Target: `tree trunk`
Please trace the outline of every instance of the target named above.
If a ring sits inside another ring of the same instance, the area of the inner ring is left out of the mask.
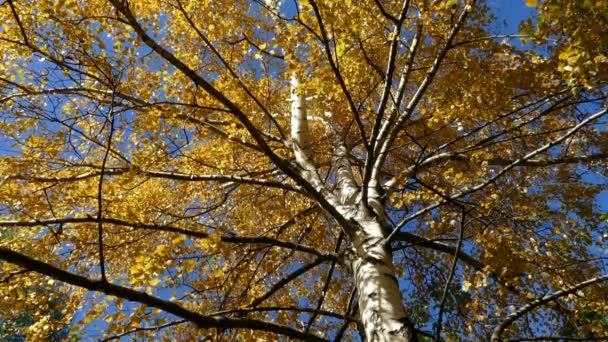
[[[361,189],[357,184],[353,175],[347,147],[342,140],[336,139],[334,147],[337,189],[336,194],[326,189],[309,154],[311,144],[308,127],[305,98],[297,79],[294,75],[290,80],[291,92],[291,139],[296,164],[300,167],[302,175],[335,210],[344,231],[352,243],[352,249],[345,255],[344,264],[352,273],[358,295],[360,317],[365,331],[365,340],[376,342],[407,341],[416,341],[415,331],[402,306],[402,297],[392,260],[391,248],[385,243],[386,231],[382,228],[386,221],[385,212],[378,193],[376,179],[371,180],[368,188],[367,205],[363,204]],[[328,129],[333,130],[329,124]]]
[[[360,317],[366,334],[365,340],[377,342],[394,341],[417,341],[413,326],[406,315],[402,302],[402,297],[392,260],[392,253],[389,247],[383,244],[384,236],[381,225],[372,217],[356,220],[362,228],[353,241],[353,250],[348,254],[350,267],[358,293],[358,300]]]

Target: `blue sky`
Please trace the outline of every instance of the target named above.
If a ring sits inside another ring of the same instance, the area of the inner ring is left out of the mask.
[[[507,25],[503,33],[506,34],[518,34],[518,26],[521,21],[529,17],[535,10],[535,9],[526,6],[524,0],[488,0],[488,3],[497,17],[499,22],[505,21]]]

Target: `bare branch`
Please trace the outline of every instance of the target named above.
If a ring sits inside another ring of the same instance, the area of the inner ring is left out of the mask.
[[[306,308],[290,306],[271,306],[267,307],[240,308],[232,310],[226,310],[211,314],[207,316],[224,315],[233,313],[238,314],[253,312],[283,311],[291,311],[296,312],[311,313],[319,315],[341,319],[345,320],[347,322],[352,322],[358,320],[354,317],[333,312],[314,308]]]
[[[253,300],[249,307],[256,307],[292,281],[315,267],[328,260],[322,257],[318,257],[316,260],[297,269],[273,285],[267,292]]]
[[[178,320],[161,325],[152,327],[142,327],[133,329],[101,340],[101,342],[105,342],[119,339],[125,336],[127,336],[138,332],[149,331],[154,331],[156,332],[169,327],[182,324],[188,322],[185,320]]]
[[[305,333],[308,333],[314,322],[317,316],[320,311],[324,301],[327,294],[327,291],[331,282],[337,260],[332,260],[331,265],[326,277],[325,284],[322,290],[322,293],[317,303],[316,308],[309,320],[305,329]],[[338,238],[334,249],[334,253],[338,253],[340,249],[341,243],[342,245],[344,235],[341,231]]]
[[[268,110],[262,103],[244,83],[235,70],[231,67],[223,56],[219,52],[193,21],[184,8],[180,0],[177,1],[179,9],[189,24],[195,31],[200,38],[204,41],[208,49],[212,51],[225,67],[243,90],[256,104],[276,127],[282,139],[285,140],[285,136],[280,126]]]
[[[372,175],[372,166],[376,158],[375,153],[376,149],[376,145],[382,142],[377,139],[381,129],[385,110],[392,91],[393,79],[393,74],[395,70],[396,57],[399,49],[399,39],[401,32],[401,28],[403,23],[406,18],[410,0],[405,0],[403,4],[399,18],[395,24],[392,34],[391,44],[386,69],[385,82],[381,97],[380,102],[376,111],[376,116],[370,139],[370,146],[366,160],[365,170],[362,193],[362,201],[364,206],[368,207],[368,184]],[[417,36],[412,43],[417,45]],[[381,3],[376,4],[382,9]],[[374,188],[378,183],[373,184]]]
[[[603,152],[595,153],[594,154],[568,157],[562,157],[546,159],[531,159],[519,162],[515,167],[544,167],[565,164],[573,164],[600,161],[608,159],[608,153]],[[453,152],[445,152],[447,153],[438,154],[428,158],[416,165],[406,168],[398,176],[408,178],[412,176],[415,168],[417,167],[419,171],[425,168],[430,167],[449,161],[468,161],[469,159],[465,153]],[[487,159],[488,165],[501,166],[506,166],[514,163],[515,159],[511,159],[496,157],[496,158]],[[385,183],[384,187],[389,188],[395,185],[398,177],[394,177]]]
[[[461,215],[459,233],[457,244],[451,268],[450,267],[449,275],[444,288],[440,302],[439,307],[436,332],[434,341],[438,342],[441,338],[442,322],[444,307],[448,292],[453,278],[455,273],[459,258],[459,254],[461,249],[465,227],[465,223],[466,213],[464,206],[461,210]]]
[[[452,42],[464,24],[468,14],[472,10],[472,6],[467,4],[449,34],[444,45],[439,52],[426,76],[407,105],[404,111],[394,124],[389,120],[385,122],[379,133],[378,140],[382,142],[376,146],[374,153],[376,160],[373,161],[373,165],[371,179],[375,178],[375,175],[379,174],[391,145],[407,121],[411,116],[414,110],[429,86],[432,82],[450,48]],[[367,184],[362,185],[367,187]]]
[[[395,23],[396,23],[400,20],[394,16],[387,12],[386,10],[380,2],[379,0],[374,0],[374,2],[384,17]]]
[[[97,203],[98,209],[97,213],[98,229],[98,247],[100,271],[102,281],[107,282],[105,267],[103,237],[103,223],[101,219],[103,215],[103,190],[104,172],[112,144],[112,140],[115,128],[114,97],[114,93],[112,93],[112,98],[110,102],[110,107],[107,120],[109,123],[109,132],[107,142],[107,146],[102,161],[98,185],[97,198]]]
[[[396,240],[408,243],[408,246],[426,248],[440,252],[453,255],[458,255],[458,259],[467,266],[472,268],[480,272],[487,272],[486,265],[470,255],[461,250],[459,250],[454,246],[437,241],[432,240],[409,232],[399,232],[396,236]],[[494,271],[489,271],[488,276],[492,278],[503,287],[514,293],[519,294],[521,291],[509,283]]]
[[[543,167],[556,165],[563,164],[573,164],[591,162],[596,161],[600,161],[608,159],[608,152],[601,152],[588,155],[555,158],[549,159],[534,159],[526,160],[521,162],[516,165],[518,167]],[[515,160],[503,158],[493,158],[488,161],[488,165],[502,165],[500,166],[509,165],[515,163]]]
[[[454,200],[480,190],[495,182],[506,173],[520,164],[553,147],[559,144],[571,136],[591,122],[607,113],[608,109],[604,109],[594,114],[589,116],[560,137],[525,155],[509,164],[487,180],[466,190],[460,192],[450,196],[450,200]],[[431,205],[417,211],[411,215],[401,220],[396,226],[392,233],[387,237],[386,241],[390,241],[398,231],[408,222],[435,209],[448,201],[444,200]]]
[[[546,304],[559,298],[578,291],[579,290],[591,285],[608,280],[608,274],[590,279],[561,290],[557,291],[550,295],[545,296],[534,301],[522,307],[510,315],[503,321],[497,325],[493,332],[491,339],[492,342],[500,342],[503,331],[507,328],[516,320],[532,310],[542,305]]]

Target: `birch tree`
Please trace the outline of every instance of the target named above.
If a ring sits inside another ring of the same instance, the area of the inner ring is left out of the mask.
[[[534,14],[512,35],[504,35],[488,1],[460,0],[295,0],[291,1],[125,0],[4,1],[0,5],[0,118],[0,320],[9,320],[36,306],[32,325],[19,331],[31,340],[47,340],[51,333],[70,326],[72,337],[107,340],[136,336],[161,340],[353,340],[380,341],[596,338],[608,335],[607,240],[606,172],[607,162],[608,1],[523,1]],[[59,316],[52,314],[59,298],[64,306]]]

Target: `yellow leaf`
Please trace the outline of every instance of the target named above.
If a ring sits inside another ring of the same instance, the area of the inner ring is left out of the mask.
[[[526,6],[531,7],[536,7],[538,3],[538,0],[525,0],[525,2]]]
[[[169,249],[166,245],[160,245],[158,246],[157,246],[154,252],[155,256],[156,255],[162,256],[167,254]]]
[[[186,241],[186,236],[184,235],[180,235],[172,239],[172,244],[174,245],[181,244]]]
[[[193,271],[195,268],[197,263],[196,260],[192,259],[188,259],[184,263],[183,262],[185,271],[189,273]]]
[[[136,263],[131,266],[129,270],[131,274],[137,274],[141,272],[141,265]]]

